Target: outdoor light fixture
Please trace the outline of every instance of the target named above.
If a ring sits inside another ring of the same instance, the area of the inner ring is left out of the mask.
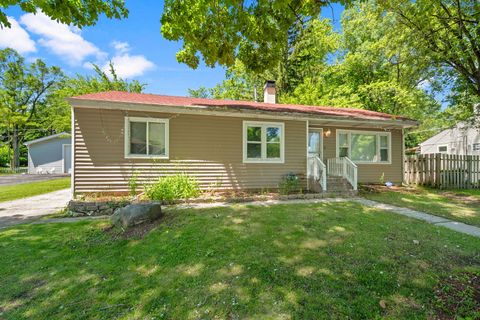
[[[325,137],[328,137],[326,138],[330,137],[331,133],[331,130],[329,129],[328,128],[325,132]]]

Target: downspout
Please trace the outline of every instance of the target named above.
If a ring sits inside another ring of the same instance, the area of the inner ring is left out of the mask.
[[[306,171],[307,187],[307,191],[310,191],[309,171],[309,167],[308,169],[309,163],[309,158],[308,160],[309,155],[308,150],[309,126],[309,122],[310,121],[306,120]]]
[[[71,160],[71,177],[70,198],[73,200],[75,197],[75,132],[75,121],[74,108],[72,104],[71,109]]]
[[[404,179],[405,173],[404,169],[405,161],[405,140],[404,129],[402,126],[402,146],[401,150],[402,154],[401,163],[401,185],[405,184],[404,183]]]

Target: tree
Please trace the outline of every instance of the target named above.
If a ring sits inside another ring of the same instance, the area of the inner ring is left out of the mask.
[[[0,0],[0,5],[3,10],[0,10],[0,28],[7,27],[11,27],[4,10],[10,7],[18,5],[24,12],[35,13],[39,9],[52,19],[65,24],[72,24],[80,28],[96,24],[100,15],[104,14],[109,18],[114,18],[119,19],[128,17],[128,13],[123,0],[100,0],[78,1],[55,1],[33,0],[26,1],[22,0]]]
[[[262,72],[276,66],[281,61],[288,43],[289,32],[297,25],[318,17],[322,7],[329,4],[330,0],[307,0],[237,1],[225,0],[215,1],[201,0],[166,0],[161,21],[161,31],[166,40],[183,41],[183,47],[177,54],[177,60],[193,68],[197,68],[202,57],[206,65],[212,67],[218,64],[229,67],[233,66],[236,60],[240,61],[249,71]],[[345,3],[349,0],[342,0],[337,2]]]
[[[226,72],[226,79],[221,83],[210,89],[202,87],[197,90],[190,90],[190,95],[200,97],[211,97],[219,99],[252,100],[263,101],[263,86],[266,80],[275,80],[277,85],[277,94],[280,100],[283,95],[290,93],[306,78],[317,74],[326,67],[326,61],[328,56],[336,51],[338,47],[339,36],[333,30],[329,20],[319,20],[315,19],[304,23],[289,31],[288,46],[284,48],[281,60],[276,65],[262,72],[250,71],[238,58],[232,67],[228,68]]]
[[[20,146],[24,139],[26,132],[34,128],[39,128],[39,124],[37,121],[37,114],[40,107],[46,104],[46,100],[50,93],[57,89],[64,77],[62,71],[57,67],[48,67],[42,60],[38,59],[34,62],[28,65],[25,64],[24,58],[15,51],[9,48],[0,51],[0,114],[2,115],[0,121],[0,129],[6,137],[6,143],[9,144],[14,153],[11,162],[11,168],[15,168],[19,166]]]
[[[462,83],[468,86],[468,90],[480,97],[480,2],[476,0],[418,0],[413,2],[409,0],[379,0],[386,10],[395,14],[400,22],[405,26],[409,35],[416,40],[417,48],[422,54],[427,55],[440,64],[455,71],[455,75],[460,78]]]

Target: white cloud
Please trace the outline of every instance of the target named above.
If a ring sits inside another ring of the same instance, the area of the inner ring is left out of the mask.
[[[129,44],[126,42],[113,41],[111,44],[114,48],[116,52],[114,56],[110,60],[113,64],[116,72],[119,77],[124,78],[130,78],[142,75],[155,67],[154,63],[148,60],[145,56],[141,55],[129,55],[130,48]],[[107,63],[103,66],[102,70],[107,71],[109,70],[109,63]]]
[[[113,41],[111,45],[113,46],[117,53],[122,54],[126,53],[130,51],[130,45],[126,42],[117,41]]]
[[[97,60],[105,57],[105,53],[93,44],[82,37],[78,28],[59,23],[51,19],[42,12],[35,13],[37,14],[30,13],[22,15],[20,19],[21,23],[26,26],[27,30],[40,36],[38,43],[50,49],[55,54],[59,56],[71,65],[79,65],[88,57],[94,56]]]
[[[11,28],[6,28],[0,29],[0,47],[4,48],[9,47],[17,51],[22,54],[33,52],[37,51],[36,50],[35,42],[31,39],[29,35],[19,24],[13,17],[8,17],[8,20],[11,24]]]

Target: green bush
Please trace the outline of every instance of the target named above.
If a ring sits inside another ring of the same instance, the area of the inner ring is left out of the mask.
[[[8,146],[6,145],[2,145],[4,146],[0,146],[0,167],[8,167],[10,162],[10,151]]]
[[[301,192],[300,187],[300,181],[299,176],[293,173],[289,173],[284,176],[283,176],[281,181],[279,184],[279,190],[281,194],[289,194],[293,192]]]
[[[200,192],[199,186],[197,181],[187,175],[182,173],[171,176],[166,176],[161,178],[155,183],[149,186],[145,186],[145,193],[148,198],[152,200],[158,200],[160,201],[171,202],[175,200],[193,198],[198,196]]]

